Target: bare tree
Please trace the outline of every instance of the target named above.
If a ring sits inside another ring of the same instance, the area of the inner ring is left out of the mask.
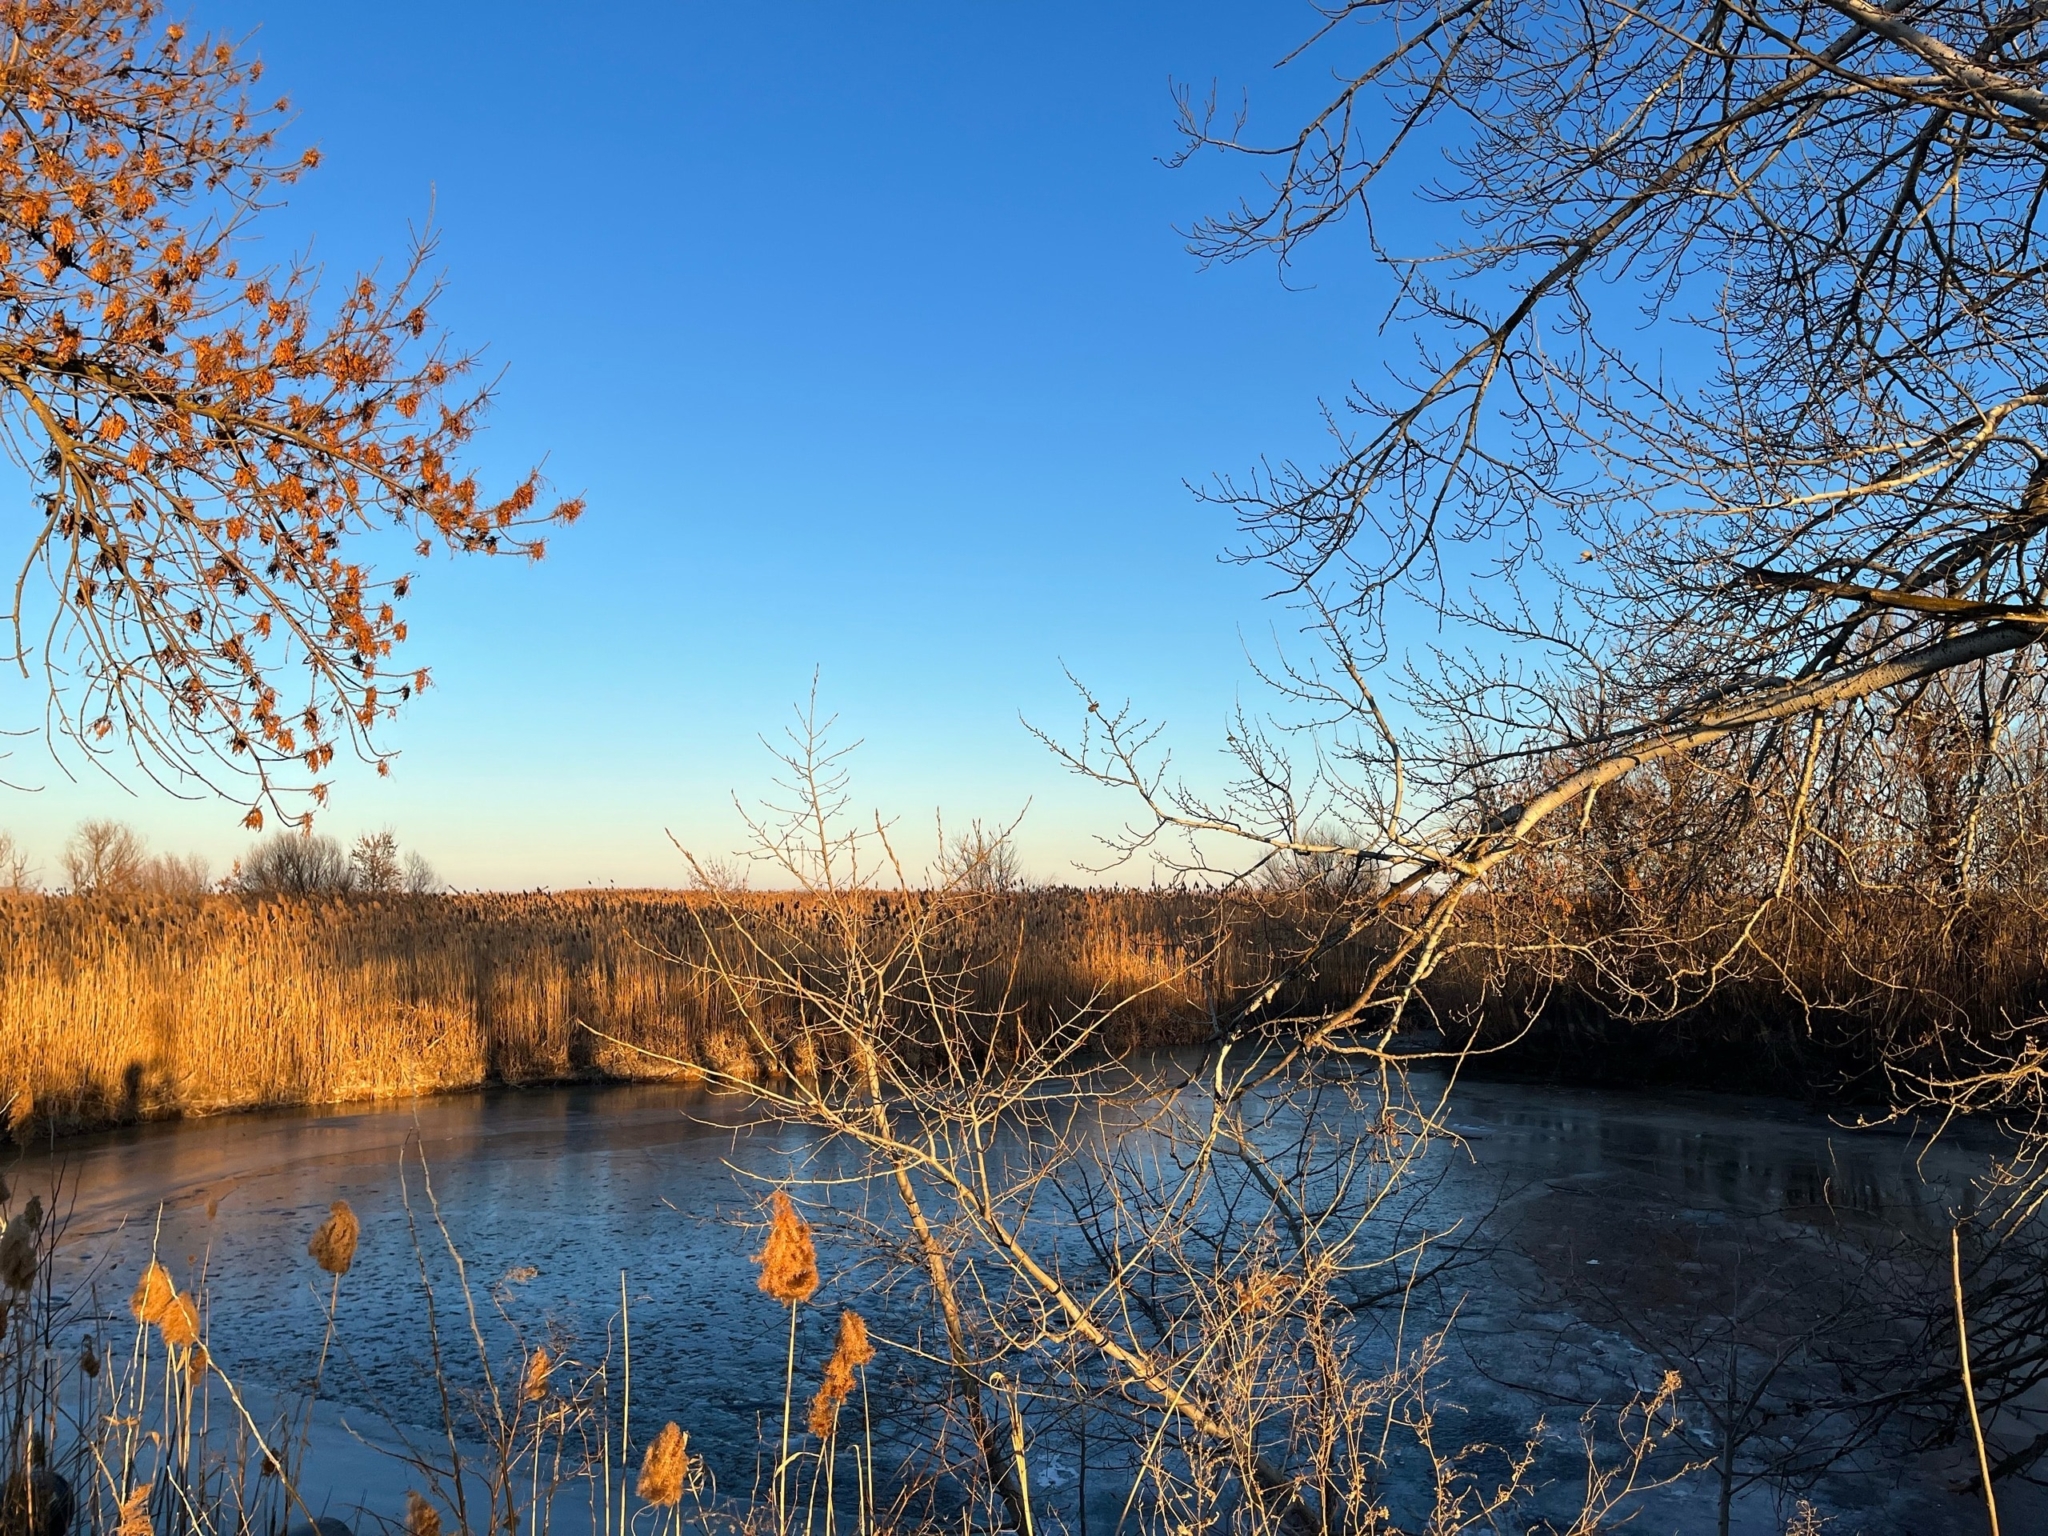
[[[1013,836],[1016,824],[991,831],[976,817],[967,830],[947,838],[941,829],[941,854],[936,872],[941,881],[975,893],[1003,893],[1022,889],[1025,881]]]
[[[350,865],[339,844],[332,838],[309,832],[279,832],[259,841],[237,864],[231,880],[238,890],[253,895],[311,895],[339,893],[350,888]]]
[[[121,895],[141,889],[148,864],[146,846],[140,835],[124,823],[108,819],[91,819],[80,824],[65,847],[63,861],[68,888],[77,895]]]
[[[27,855],[10,833],[0,830],[0,892],[11,894],[27,894],[35,891],[41,887]]]
[[[403,887],[405,874],[394,833],[387,830],[359,835],[349,852],[350,883],[354,889],[369,894],[385,894],[397,892]]]
[[[403,874],[403,888],[406,893],[414,895],[428,895],[439,891],[442,887],[442,882],[429,861],[415,849],[405,855]]]
[[[162,854],[146,860],[137,879],[137,888],[153,894],[189,898],[207,894],[213,888],[207,860],[196,854],[180,855]]]
[[[1356,388],[1332,421],[1327,463],[1270,465],[1214,489],[1240,516],[1245,556],[1279,571],[1323,649],[1275,670],[1288,724],[1237,724],[1238,781],[1211,794],[1169,778],[1144,721],[1094,698],[1070,763],[1139,797],[1140,814],[1118,852],[1160,851],[1181,870],[1239,878],[1278,859],[1349,860],[1380,869],[1327,939],[1386,933],[1385,958],[1352,1004],[1306,1026],[1310,1048],[1376,1059],[1443,964],[1490,947],[1500,973],[1578,967],[1624,1012],[1665,1017],[1743,972],[1771,973],[1773,923],[1810,891],[1882,888],[1907,830],[1945,899],[1982,874],[2005,796],[2014,849],[2033,840],[1997,762],[2038,735],[2044,711],[2037,643],[2048,630],[2048,321],[2035,194],[2048,172],[2048,16],[1934,2],[1903,11],[1839,0],[1640,9],[1350,0],[1290,60],[1326,60],[1338,87],[1299,131],[1263,141],[1184,94],[1187,151],[1249,156],[1267,172],[1259,194],[1193,232],[1203,257],[1294,260],[1350,219],[1391,276],[1404,365]],[[2037,1110],[2020,1036],[1979,1029],[1891,1063],[1897,1093]],[[1389,616],[1420,611],[1443,625],[1443,642],[1387,667],[1404,640]],[[1218,1018],[1225,1039],[1282,993],[1261,985]],[[1387,216],[1418,194],[1453,206],[1456,220]],[[1441,243],[1392,246],[1435,228]],[[1454,571],[1491,573],[1461,590]]]

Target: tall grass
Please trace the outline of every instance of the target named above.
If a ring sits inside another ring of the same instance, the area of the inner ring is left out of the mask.
[[[674,962],[703,955],[704,899],[680,893],[609,893],[305,899],[0,897],[0,1102],[16,1134],[62,1132],[156,1117],[415,1094],[483,1085],[599,1077],[638,1078],[682,1072],[645,1054],[706,1063],[735,1078],[772,1077],[792,1064],[766,1057],[698,967]],[[1005,1001],[1007,1027],[1029,1033],[1097,997],[1123,999],[1114,1044],[1167,1043],[1199,1033],[1213,1001],[1260,973],[1300,936],[1285,902],[1224,904],[1191,894],[1055,890],[980,899],[948,932],[962,970]],[[805,899],[763,892],[739,900],[776,909],[779,928],[800,945],[809,918]],[[922,895],[872,897],[871,920],[886,928]],[[1315,982],[1334,998],[1355,976],[1342,955]]]

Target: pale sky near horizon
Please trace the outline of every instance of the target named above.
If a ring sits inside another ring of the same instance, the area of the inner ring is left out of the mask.
[[[771,767],[757,737],[780,730],[818,669],[824,706],[858,739],[855,792],[927,842],[933,817],[1024,818],[1018,837],[1028,869],[1062,878],[1130,808],[1063,773],[1019,721],[1071,733],[1080,716],[1062,666],[1168,724],[1181,761],[1205,773],[1234,699],[1253,686],[1244,655],[1293,630],[1265,571],[1222,562],[1232,526],[1185,484],[1321,446],[1318,404],[1377,367],[1383,286],[1351,231],[1284,283],[1268,263],[1202,271],[1175,230],[1250,187],[1251,166],[1213,161],[1175,172],[1170,79],[1250,89],[1254,127],[1279,132],[1325,73],[1271,69],[1317,22],[1307,4],[751,6],[627,3],[572,12],[526,4],[195,0],[190,24],[245,35],[296,108],[288,142],[320,146],[325,163],[264,226],[270,260],[309,244],[334,276],[402,253],[409,227],[433,215],[448,286],[440,317],[505,375],[477,460],[498,485],[535,460],[590,509],[538,565],[434,559],[416,586],[404,663],[431,665],[437,686],[384,734],[402,753],[388,781],[344,766],[322,831],[391,827],[462,887],[676,884],[685,874],[663,831],[717,855],[738,841],[729,797],[765,791]],[[129,773],[131,793],[90,772],[69,783],[34,736],[15,742],[0,817],[51,878],[59,846],[84,815],[125,817],[163,850],[198,851],[223,870],[246,843],[232,802],[175,799]],[[0,684],[0,719],[20,728],[41,718],[33,686]]]

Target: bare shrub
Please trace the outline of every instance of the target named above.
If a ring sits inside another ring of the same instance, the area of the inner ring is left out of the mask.
[[[238,862],[232,879],[236,889],[251,895],[311,895],[340,893],[350,888],[350,865],[340,846],[333,838],[310,832],[280,832],[261,840]]]

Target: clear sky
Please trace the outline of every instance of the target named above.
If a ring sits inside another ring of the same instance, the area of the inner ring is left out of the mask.
[[[333,276],[402,253],[409,227],[433,214],[448,282],[441,318],[506,372],[478,461],[502,483],[534,459],[591,509],[541,563],[430,561],[411,601],[406,664],[430,663],[438,686],[387,731],[402,754],[389,781],[344,769],[324,831],[390,826],[463,887],[677,883],[683,874],[662,830],[717,854],[737,841],[729,795],[766,788],[763,748],[820,668],[823,700],[860,739],[857,790],[922,833],[934,814],[1007,818],[1031,802],[1019,839],[1029,869],[1059,877],[1126,808],[1060,772],[1018,718],[1070,732],[1079,717],[1061,665],[1166,721],[1187,763],[1213,762],[1224,716],[1284,613],[1261,601],[1269,573],[1222,563],[1230,525],[1183,484],[1318,446],[1317,402],[1375,366],[1381,283],[1353,238],[1337,238],[1286,285],[1268,264],[1202,271],[1175,230],[1245,189],[1244,163],[1173,170],[1172,79],[1250,89],[1255,124],[1277,129],[1326,77],[1272,72],[1317,19],[1307,4],[746,5],[619,0],[603,5],[197,0],[191,24],[247,36],[298,113],[288,138],[321,147],[325,163],[264,226],[272,259],[308,244]],[[163,847],[227,864],[244,843],[235,806],[63,776],[31,738],[6,766],[36,794],[0,794],[0,819],[46,866],[80,816],[119,814]],[[0,697],[13,722],[37,718],[37,698],[16,681]]]

